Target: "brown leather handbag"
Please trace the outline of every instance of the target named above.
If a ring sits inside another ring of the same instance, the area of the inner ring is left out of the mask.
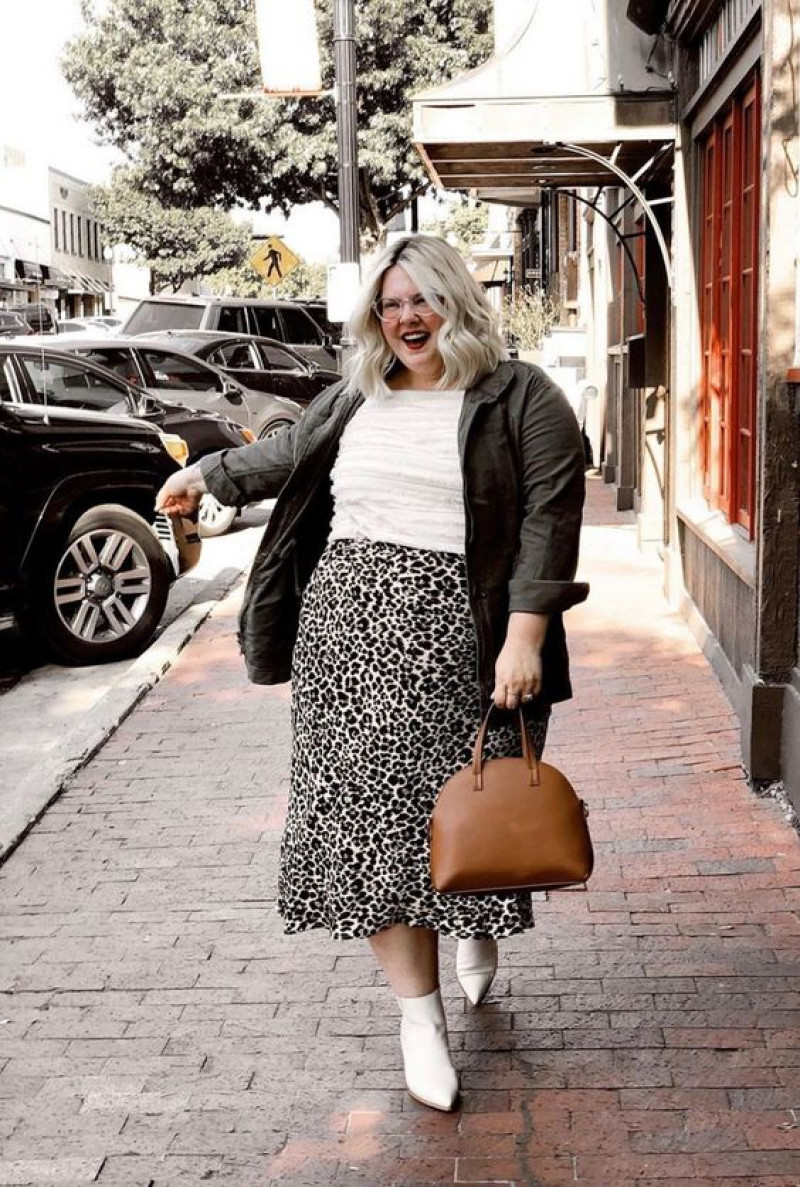
[[[472,893],[561,888],[587,882],[593,868],[593,851],[587,823],[588,810],[563,773],[536,758],[521,709],[518,713],[523,756],[484,760],[483,749],[492,706],[479,728],[471,765],[460,770],[442,786],[430,821],[431,876],[434,889],[443,893]]]

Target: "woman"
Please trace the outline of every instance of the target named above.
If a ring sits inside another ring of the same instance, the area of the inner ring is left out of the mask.
[[[550,704],[571,695],[561,611],[586,597],[587,587],[574,582],[584,487],[583,448],[575,419],[563,394],[536,368],[509,362],[489,305],[456,251],[437,237],[405,237],[382,252],[350,322],[357,348],[349,378],[316,398],[301,423],[277,438],[213,456],[169,479],[158,499],[166,512],[190,512],[207,488],[223,503],[241,505],[277,494],[278,500],[254,563],[241,616],[240,639],[251,679],[265,684],[292,679],[293,748],[291,794],[281,856],[278,905],[288,932],[326,926],[334,938],[367,938],[401,1006],[401,1044],[409,1093],[436,1109],[452,1109],[458,1093],[439,988],[438,934],[458,937],[457,974],[467,998],[477,1006],[487,991],[497,968],[497,939],[533,927],[530,894],[440,896],[429,879],[428,819],[441,783],[468,761],[480,716],[492,702],[503,710],[523,705],[536,747],[542,753]],[[519,751],[511,722],[490,732],[488,757]]]

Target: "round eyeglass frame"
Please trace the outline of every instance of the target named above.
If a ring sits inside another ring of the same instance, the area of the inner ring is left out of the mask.
[[[418,316],[423,318],[438,313],[422,294],[416,294],[413,298],[389,298],[389,300],[396,301],[398,305],[396,312],[390,316],[386,316],[380,311],[381,299],[376,300],[371,307],[377,318],[382,322],[392,322],[400,320],[407,304]],[[417,306],[413,303],[418,300]]]

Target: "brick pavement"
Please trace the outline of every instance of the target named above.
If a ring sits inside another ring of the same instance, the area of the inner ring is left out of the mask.
[[[2,1012],[0,1016],[0,1183],[155,1187],[223,1181],[235,1187],[326,1184],[419,1187],[442,1183],[563,1184],[772,1187],[800,1184],[800,846],[774,802],[755,798],[742,779],[734,716],[687,630],[660,598],[658,568],[635,552],[633,525],[611,512],[610,491],[594,481],[581,566],[594,585],[591,601],[569,615],[578,696],[557,712],[550,751],[588,796],[598,861],[590,891],[561,893],[537,905],[537,931],[502,945],[502,968],[488,1004],[478,1011],[464,1007],[452,974],[453,943],[445,944],[445,996],[464,1087],[462,1111],[442,1116],[414,1104],[403,1091],[396,1009],[363,943],[335,944],[320,933],[285,939],[273,909],[277,849],[286,795],[289,744],[287,690],[248,687],[231,635],[236,601],[224,602],[170,672],[44,817],[2,869]]]

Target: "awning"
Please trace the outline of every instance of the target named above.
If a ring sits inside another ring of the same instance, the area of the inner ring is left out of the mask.
[[[68,273],[69,287],[69,293],[73,295],[93,295],[93,290],[87,277],[77,273]]]
[[[508,260],[495,260],[480,263],[472,274],[474,278],[478,283],[489,286],[508,283],[510,278],[510,268]]]
[[[16,275],[19,279],[39,283],[43,280],[43,273],[41,264],[19,258],[15,260],[15,269]]]
[[[52,265],[43,267],[44,277],[48,284],[54,287],[66,290],[70,287],[70,277],[60,269]]]
[[[665,145],[675,141],[673,95],[660,78],[668,73],[660,45],[627,21],[618,6],[587,5],[585,0],[526,0],[520,26],[507,48],[473,71],[417,96],[413,104],[413,139],[436,186],[473,191],[480,198],[515,205],[536,205],[541,187],[591,187],[620,183],[602,163],[573,151],[572,144],[585,147],[632,177]]]

